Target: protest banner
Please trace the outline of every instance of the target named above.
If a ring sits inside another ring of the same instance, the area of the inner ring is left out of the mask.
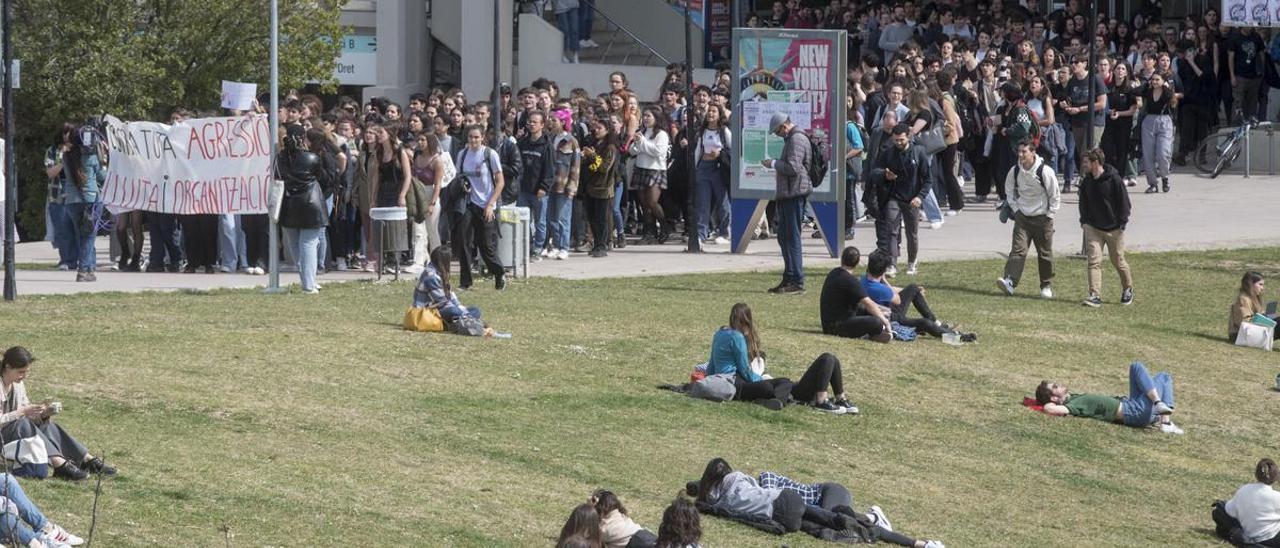
[[[844,31],[736,28],[732,31],[737,84],[733,88],[733,159],[731,189],[734,252],[744,252],[751,239],[752,229],[763,211],[763,200],[773,199],[776,192],[776,171],[762,165],[762,159],[780,159],[784,139],[769,132],[769,119],[777,112],[786,113],[794,124],[814,141],[830,160],[828,173],[821,184],[807,198],[833,255],[843,243],[844,229],[842,211],[845,189],[843,157],[846,149],[844,100],[847,38]]]
[[[271,135],[268,117],[260,115],[186,120],[173,126],[152,122],[123,122],[112,116],[106,117],[110,162],[101,196],[106,206],[115,211],[136,210],[180,214],[258,214],[266,212],[268,187],[272,179]]]
[[[1280,27],[1280,0],[1223,0],[1221,5],[1222,23],[1225,26],[1250,27]]]

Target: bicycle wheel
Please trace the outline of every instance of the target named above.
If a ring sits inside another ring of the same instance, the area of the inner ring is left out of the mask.
[[[1214,178],[1233,163],[1238,155],[1240,147],[1234,142],[1230,133],[1219,133],[1205,138],[1195,151],[1192,160],[1198,170]]]

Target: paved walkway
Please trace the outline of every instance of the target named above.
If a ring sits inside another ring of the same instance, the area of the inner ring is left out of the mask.
[[[1276,204],[1280,204],[1280,177],[1258,176],[1247,178],[1225,175],[1213,181],[1187,173],[1173,176],[1173,193],[1152,195],[1142,194],[1142,185],[1130,189],[1133,211],[1126,235],[1127,248],[1134,251],[1158,251],[1280,245],[1280,226],[1273,222]],[[783,263],[775,240],[754,241],[746,254],[730,254],[726,246],[708,246],[702,254],[683,253],[681,245],[633,246],[611,252],[609,258],[593,259],[576,253],[565,261],[549,260],[531,264],[530,275],[577,279],[736,271],[779,271]],[[73,273],[50,270],[19,270],[17,277],[19,295],[120,291],[124,292],[194,290],[264,287],[267,277],[238,274],[155,274],[100,271],[97,283],[75,283]],[[949,218],[941,230],[921,229],[921,269],[931,268],[930,263],[949,260],[999,257],[1009,250],[1011,225],[999,224],[992,203],[968,205],[960,215]],[[1055,251],[1062,255],[1073,252],[1083,236],[1077,222],[1076,195],[1067,194],[1056,226]],[[56,264],[56,254],[47,242],[17,244],[18,264]],[[821,243],[805,235],[805,262],[810,267],[834,265]],[[853,243],[866,253],[874,247],[874,227],[869,223],[859,224]],[[373,278],[370,273],[334,272],[320,277],[322,283]],[[281,284],[297,284],[297,274],[282,273]],[[99,238],[99,258],[106,263],[106,238]]]

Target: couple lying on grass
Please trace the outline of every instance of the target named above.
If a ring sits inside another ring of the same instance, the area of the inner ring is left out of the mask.
[[[855,275],[861,256],[857,247],[849,246],[841,253],[841,265],[830,272],[824,282],[820,299],[820,313],[823,333],[850,338],[868,338],[876,342],[889,343],[895,332],[894,324],[938,337],[951,333],[958,333],[954,327],[937,319],[927,301],[924,287],[914,284],[901,288],[888,284],[885,271],[892,265],[892,256],[879,250],[870,255],[865,275],[860,278]],[[965,342],[976,341],[974,333],[960,333],[960,339]],[[915,318],[907,316],[913,306],[921,317]]]
[[[686,484],[686,493],[696,498],[699,510],[741,522],[765,531],[780,534],[802,531],[818,538],[840,542],[873,542],[877,540],[914,548],[945,548],[941,542],[933,540],[917,540],[894,530],[884,513],[878,506],[871,506],[865,515],[854,510],[852,496],[847,488],[836,482],[805,484],[773,472],[761,472],[757,478],[735,470],[722,458],[715,458],[708,463],[700,480]]]
[[[664,512],[662,522],[656,535],[636,523],[616,495],[609,490],[596,490],[586,503],[575,507],[562,529],[555,548],[699,548],[702,534],[699,513],[694,504],[682,497],[676,499]]]

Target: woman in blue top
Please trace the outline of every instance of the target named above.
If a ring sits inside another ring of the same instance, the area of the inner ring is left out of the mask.
[[[762,375],[764,354],[760,347],[750,308],[744,302],[732,306],[729,326],[720,328],[713,337],[710,359],[708,360],[707,375],[734,374],[735,400],[753,401],[773,410],[779,410],[791,399],[811,404],[818,409],[836,414],[857,413],[858,409],[848,402],[844,389],[839,359],[828,353],[824,353],[810,365],[798,384],[786,378],[765,379]],[[835,402],[828,398],[828,385],[837,396]],[[751,366],[757,359],[761,360],[758,371]]]
[[[99,187],[105,180],[105,171],[101,169],[100,156],[105,153],[101,146],[101,140],[95,130],[84,128],[71,132],[69,146],[63,157],[63,172],[71,174],[64,178],[63,196],[65,212],[73,228],[71,238],[77,259],[78,269],[76,282],[96,282],[96,253],[94,245],[97,231],[97,211],[95,206],[99,200]]]

